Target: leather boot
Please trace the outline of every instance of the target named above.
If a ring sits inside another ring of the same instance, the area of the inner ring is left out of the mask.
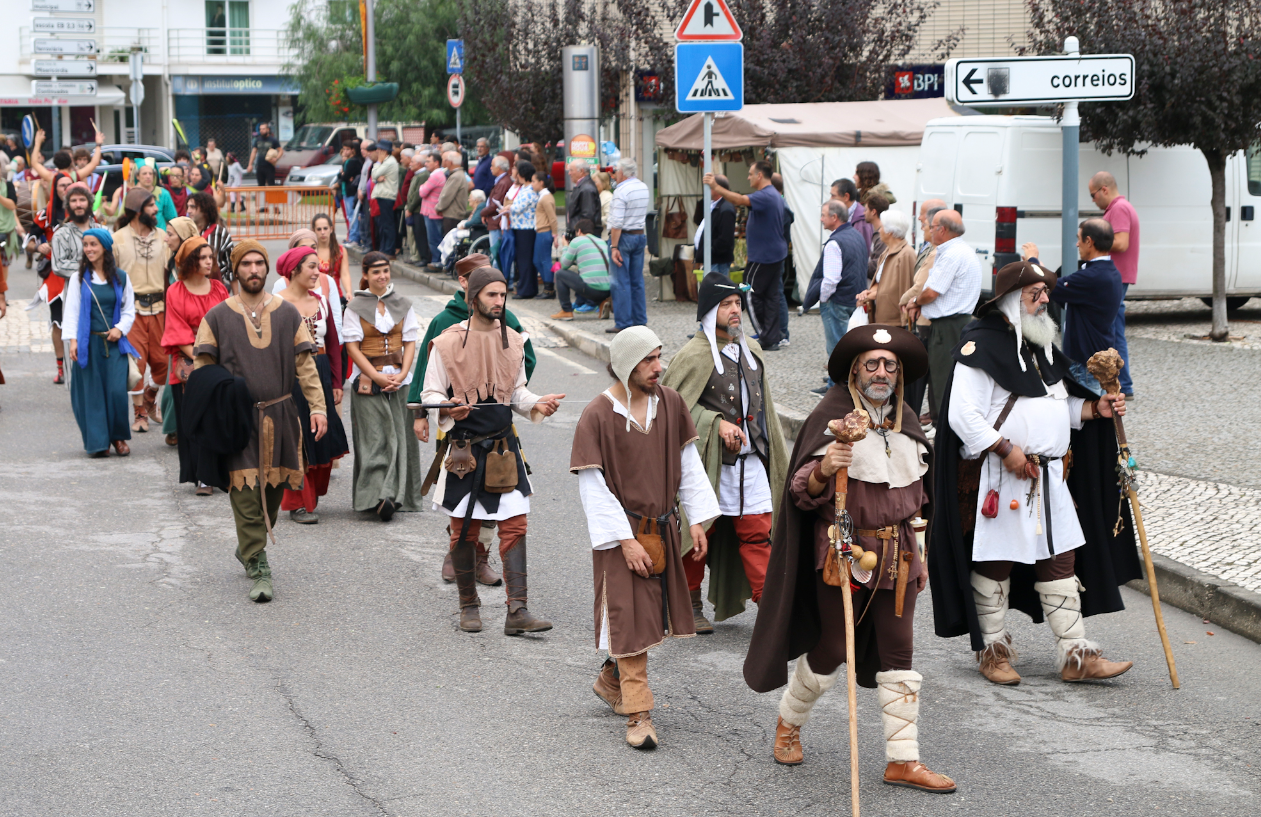
[[[271,571],[268,563],[265,549],[247,564],[247,574],[250,574],[250,564],[254,564],[254,582],[249,595],[250,600],[259,603],[266,603],[274,598],[274,590]]]
[[[498,586],[502,584],[502,576],[489,566],[488,559],[489,555],[487,546],[479,541],[476,547],[476,557],[475,578],[478,583],[488,586]]]
[[[505,635],[520,635],[526,633],[543,632],[552,629],[552,623],[534,616],[527,608],[527,563],[526,538],[524,536],[503,555],[504,569],[507,585],[508,612],[505,622],[504,631]]]
[[[1061,671],[1062,681],[1073,682],[1109,679],[1123,674],[1133,666],[1133,661],[1114,662],[1104,658],[1098,648],[1076,647],[1069,651],[1066,661]]]
[[[449,554],[452,561],[455,579],[459,592],[460,619],[459,626],[463,632],[480,632],[482,628],[480,617],[480,603],[474,579],[475,553],[474,541],[466,539],[451,549]],[[458,519],[454,524],[459,524]]]
[[[635,749],[646,750],[654,749],[658,744],[657,737],[652,721],[650,712],[642,712],[629,715],[627,724],[626,742]]]
[[[782,765],[800,765],[803,761],[803,751],[800,741],[800,727],[785,722],[783,718],[778,717],[773,752],[774,761]]]
[[[593,690],[597,696],[607,703],[615,714],[624,715],[628,714],[622,707],[622,700],[619,675],[616,662],[611,659],[606,659],[594,685]]]
[[[145,389],[143,399],[143,404],[148,418],[151,423],[159,425],[164,421],[158,403],[158,389]]]
[[[982,651],[976,654],[980,667],[981,674],[993,683],[1001,685],[1018,685],[1022,679],[1020,675],[1014,670],[1011,664],[1017,657],[1015,651],[1010,645],[1010,636],[1003,640],[991,643]]]
[[[713,624],[704,616],[703,609],[703,603],[700,589],[690,590],[692,608],[693,612],[695,632],[698,634],[712,634],[714,630]]]
[[[447,583],[454,583],[456,580],[455,571],[453,563],[452,553],[449,549],[443,561],[441,572],[442,580]]]

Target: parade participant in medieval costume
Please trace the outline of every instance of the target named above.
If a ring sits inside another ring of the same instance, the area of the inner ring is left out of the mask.
[[[527,608],[526,530],[532,490],[512,419],[513,410],[537,423],[556,411],[564,394],[535,395],[526,386],[525,339],[503,321],[507,284],[501,272],[489,266],[474,270],[468,278],[467,299],[473,308],[468,320],[450,327],[430,343],[422,400],[424,405],[455,403],[459,407],[438,409],[438,427],[451,438],[450,451],[438,476],[434,505],[450,516],[451,548],[459,594],[461,630],[472,632],[481,631],[479,601],[475,581],[475,543],[484,520],[497,521],[500,555],[505,571],[508,610],[503,631],[508,635],[551,630],[551,622],[535,617]]]
[[[428,358],[429,343],[451,326],[469,319],[469,310],[465,295],[469,276],[474,270],[491,266],[489,256],[474,252],[456,262],[455,267],[460,290],[455,292],[443,311],[430,320],[425,336],[417,349],[414,375],[408,397],[408,406],[415,414],[414,429],[418,440],[428,441],[429,425],[426,412],[419,409]],[[494,525],[484,524],[476,546],[476,580],[484,585],[498,586],[503,579],[488,563],[488,546],[492,541]],[[505,307],[504,318],[507,326],[525,338],[524,353],[527,382],[532,375],[536,362],[536,357],[530,338],[514,314]],[[445,582],[454,583],[455,576],[451,553],[449,550],[443,563],[441,576]]]
[[[658,742],[651,715],[655,703],[647,678],[647,651],[669,637],[692,637],[695,628],[688,614],[685,563],[692,560],[703,565],[707,547],[705,528],[722,513],[696,447],[698,436],[687,404],[677,392],[659,384],[661,342],[649,328],[635,325],[620,332],[610,344],[610,372],[617,382],[586,406],[574,435],[570,470],[577,474],[593,552],[595,641],[598,649],[609,652],[592,689],[618,714],[628,716],[626,742],[636,749],[653,749]],[[682,556],[679,518],[686,514],[693,551],[687,559]]]
[[[83,233],[83,258],[80,267],[67,284],[64,318],[65,338],[72,363],[70,390],[72,407],[82,435],[85,449],[94,457],[106,456],[111,443],[119,457],[130,454],[127,401],[128,355],[136,355],[126,337],[135,317],[132,284],[127,274],[115,266],[112,235],[104,228],[96,227]]]
[[[1112,414],[1125,414],[1122,395],[1097,396],[1070,378],[1070,362],[1056,345],[1056,326],[1046,313],[1056,274],[1029,262],[1015,262],[999,270],[993,298],[978,309],[979,318],[963,332],[935,441],[943,459],[935,486],[941,503],[930,546],[936,633],[943,638],[969,634],[983,675],[996,684],[1017,684],[1021,678],[1012,667],[1017,659],[1004,623],[1009,606],[1021,609],[1037,623],[1045,616],[1057,641],[1057,666],[1064,681],[1104,679],[1122,674],[1133,664],[1104,659],[1098,646],[1086,639],[1083,617],[1124,609],[1118,586],[1142,575],[1129,518],[1118,532],[1118,493],[1113,474],[1118,452]]]
[[[173,432],[177,438],[179,461],[179,483],[195,483],[197,496],[210,496],[212,487],[197,481],[196,449],[190,441],[180,434],[180,417],[183,411],[185,382],[192,371],[195,357],[193,347],[202,320],[211,309],[229,297],[226,287],[217,277],[218,272],[213,250],[204,240],[195,234],[182,243],[175,255],[177,280],[167,288],[164,331],[161,342],[172,361],[168,387],[172,401],[171,415],[175,424]],[[189,220],[176,218],[168,225],[173,227],[179,222]]]
[[[117,267],[127,272],[135,293],[136,319],[127,338],[139,355],[137,362],[142,380],[133,394],[135,416],[132,431],[148,432],[150,421],[161,424],[157,403],[157,385],[149,386],[143,382],[147,367],[151,368],[153,384],[166,383],[168,363],[161,341],[164,330],[164,310],[165,270],[170,251],[166,241],[166,232],[156,225],[157,205],[151,193],[139,186],[129,191],[124,200],[125,211],[114,234]]]
[[[50,246],[51,273],[45,281],[46,293],[53,325],[52,335],[55,349],[64,349],[62,334],[62,322],[64,302],[64,289],[67,281],[82,268],[82,242],[84,233],[91,228],[101,226],[92,216],[92,200],[87,186],[81,183],[67,185],[65,192],[65,219],[56,225],[51,233]],[[59,352],[57,360],[57,376],[53,382],[60,383],[64,381],[63,360]]]
[[[333,316],[340,304],[333,304],[319,293],[319,260],[314,248],[303,247],[287,251],[277,260],[277,271],[289,280],[289,286],[279,294],[300,312],[316,347],[316,363],[328,415],[328,432],[318,441],[308,430],[309,407],[299,383],[294,383],[293,400],[303,424],[306,473],[301,491],[286,489],[280,510],[287,510],[292,521],[302,524],[315,524],[320,520],[316,511],[318,498],[327,494],[333,462],[350,451],[339,412],[343,395],[343,380],[341,346]],[[332,292],[331,299],[338,299],[337,294]]]
[[[168,289],[180,280],[177,258],[181,246],[188,240],[197,235],[196,223],[189,217],[177,217],[168,222],[165,229],[167,245],[170,251],[166,271],[166,285]],[[159,407],[162,418],[162,432],[165,436],[165,441],[168,446],[178,446],[177,421],[173,387],[168,384],[162,388],[159,400]],[[163,321],[171,320],[170,307],[168,303]],[[176,356],[170,355],[168,371],[174,366]],[[198,323],[191,323],[191,330],[194,336],[200,321],[198,317]],[[221,301],[221,298],[208,305],[207,309]],[[199,495],[209,495],[199,487]],[[164,339],[167,332],[164,325]]]
[[[869,324],[847,332],[834,348],[827,367],[834,385],[810,414],[797,437],[774,537],[766,587],[744,667],[745,681],[757,692],[767,692],[789,682],[781,698],[773,757],[779,764],[794,765],[803,761],[800,733],[819,697],[837,682],[846,654],[843,590],[824,581],[826,560],[834,553],[829,528],[839,523],[834,508],[838,471],[848,467],[848,502],[856,545],[877,555],[877,564],[868,576],[856,569],[854,578],[862,583],[853,596],[857,683],[877,688],[886,742],[885,783],[933,792],[954,792],[955,782],[919,763],[917,724],[922,676],[912,668],[914,605],[928,578],[911,520],[928,512],[931,452],[913,409],[904,406],[904,384],[925,374],[928,358],[922,343],[903,328]],[[867,411],[872,432],[852,445],[836,440],[827,425],[857,409]],[[795,670],[789,679],[785,665],[797,657]]]
[[[368,252],[362,259],[363,276],[344,314],[341,339],[351,362],[350,380],[352,433],[355,453],[353,471],[352,506],[357,511],[374,511],[382,521],[388,522],[396,511],[417,512],[422,506],[420,454],[411,431],[404,392],[412,378],[411,363],[422,330],[409,300],[395,291],[391,282],[390,257],[378,252]]]
[[[761,348],[743,332],[744,290],[719,272],[709,272],[699,286],[697,315],[703,329],[677,352],[661,380],[661,386],[676,389],[690,408],[700,440],[697,447],[719,501],[722,515],[708,531],[709,596],[718,622],[743,612],[745,598],[760,604],[769,556],[773,516],[782,491],[788,463],[779,420],[769,388]],[[713,626],[704,616],[701,594],[706,562],[684,559],[697,633],[713,633]],[[683,527],[682,548],[685,555],[692,545],[687,525]]]
[[[265,549],[281,501],[284,487],[301,490],[304,475],[303,432],[291,392],[296,378],[308,403],[312,435],[319,441],[327,431],[326,405],[315,360],[315,347],[299,310],[282,298],[268,294],[263,287],[270,267],[267,253],[261,244],[249,238],[238,242],[232,253],[233,275],[241,291],[211,309],[200,324],[194,347],[196,368],[217,364],[232,376],[242,378],[252,397],[253,430],[249,444],[226,459],[227,484],[217,485],[228,492],[236,524],[238,543],[236,554],[253,583],[248,597],[255,602],[269,602],[274,596],[272,573]]]

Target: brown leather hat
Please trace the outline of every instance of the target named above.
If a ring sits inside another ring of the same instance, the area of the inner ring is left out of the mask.
[[[467,277],[475,270],[479,268],[491,266],[491,260],[487,255],[479,253],[475,253],[466,256],[455,263],[455,266],[458,277]]]
[[[894,353],[902,367],[904,382],[909,383],[920,378],[926,373],[928,366],[927,352],[922,342],[910,332],[900,327],[880,324],[867,324],[848,331],[837,344],[829,358],[828,367],[829,375],[834,383],[843,385],[849,382],[852,363],[857,356],[869,350],[884,349]]]
[[[1004,266],[997,274],[995,282],[995,297],[978,307],[976,314],[981,316],[995,309],[999,300],[1005,295],[1016,289],[1036,283],[1046,283],[1049,291],[1056,286],[1057,278],[1055,273],[1044,267],[1020,260]]]

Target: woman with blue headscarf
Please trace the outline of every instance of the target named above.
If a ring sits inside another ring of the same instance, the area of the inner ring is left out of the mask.
[[[111,444],[119,456],[129,455],[131,407],[128,395],[128,355],[137,356],[126,336],[135,319],[134,293],[126,272],[116,268],[111,234],[104,228],[92,228],[83,233],[83,258],[79,272],[72,276],[66,286],[63,334],[69,356],[72,360],[70,386],[72,408],[83,437],[85,450],[93,457],[107,456]]]

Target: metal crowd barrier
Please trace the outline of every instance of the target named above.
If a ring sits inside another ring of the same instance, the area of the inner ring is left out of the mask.
[[[324,213],[336,220],[335,187],[283,185],[266,187],[223,187],[227,200],[220,210],[220,217],[235,239],[249,238],[259,240],[286,239],[297,229],[308,226],[315,215]]]

